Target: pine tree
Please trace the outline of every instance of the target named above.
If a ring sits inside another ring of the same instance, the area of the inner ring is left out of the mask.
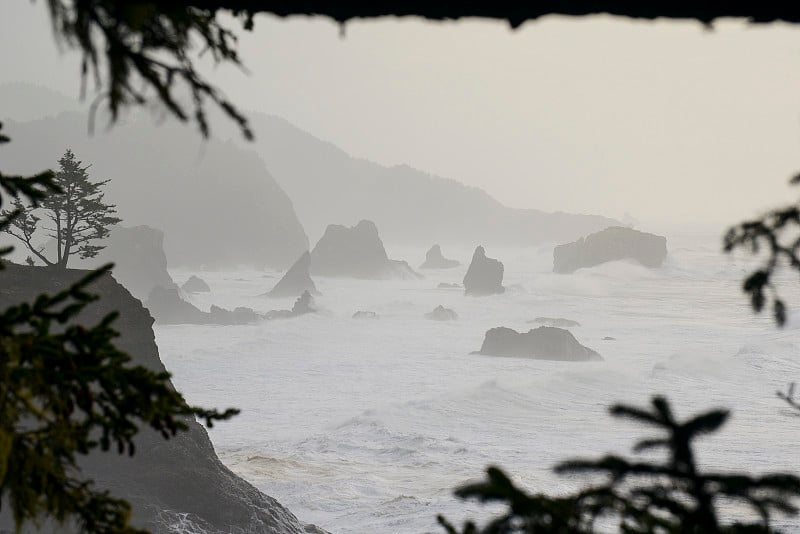
[[[96,243],[110,234],[109,228],[121,221],[116,215],[115,205],[105,203],[102,189],[110,180],[92,182],[87,172],[89,166],[83,166],[70,149],[59,161],[60,170],[55,173],[53,181],[61,192],[47,196],[37,206],[25,206],[20,198],[16,198],[13,205],[14,211],[20,213],[4,231],[23,242],[32,253],[47,265],[66,269],[70,256],[77,255],[83,259],[95,257],[105,247]],[[43,245],[37,247],[33,242],[36,232],[40,229],[45,231],[47,236],[55,240],[56,246],[56,258],[47,258]],[[49,221],[50,226],[39,225],[43,218]],[[2,215],[7,216],[12,212],[4,211]]]

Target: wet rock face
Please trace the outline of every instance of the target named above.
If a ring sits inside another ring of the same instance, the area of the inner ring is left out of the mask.
[[[280,298],[283,297],[293,297],[298,296],[307,291],[313,295],[319,294],[313,281],[310,276],[311,255],[309,251],[305,251],[290,268],[276,285],[266,295],[270,297]]]
[[[113,496],[128,500],[133,506],[133,526],[159,534],[177,532],[180,524],[197,526],[196,532],[219,534],[234,532],[254,532],[274,534],[300,534],[320,531],[301,522],[279,503],[234,474],[220,462],[204,428],[192,418],[184,421],[190,429],[167,440],[144,425],[135,437],[136,453],[133,457],[98,451],[79,458],[81,472],[101,489],[108,489]],[[85,308],[78,318],[80,322],[91,325],[99,323],[109,312],[118,311],[120,316],[112,325],[121,335],[113,341],[117,347],[132,357],[131,365],[140,365],[162,373],[165,369],[160,359],[152,327],[153,320],[147,309],[111,276],[103,276],[91,285],[90,290],[101,298]],[[0,309],[23,302],[29,302],[42,293],[52,294],[64,289],[85,275],[87,271],[73,270],[55,271],[47,268],[10,265],[0,273]],[[22,532],[77,534],[78,530],[45,522],[38,528],[29,524]],[[8,507],[4,507],[0,516],[0,532],[14,532]]]
[[[432,320],[443,321],[453,321],[458,320],[458,314],[453,310],[440,305],[433,310],[425,315],[425,317]]]
[[[426,260],[420,267],[420,269],[447,269],[456,267],[460,265],[460,261],[445,258],[442,253],[440,245],[436,244],[431,247],[426,254]]]
[[[487,257],[483,246],[478,246],[475,251],[471,262],[463,281],[466,295],[479,296],[483,296],[502,293],[506,290],[502,285],[504,266],[500,261]]]
[[[324,234],[311,252],[310,272],[314,275],[348,278],[366,279],[417,278],[417,274],[403,261],[389,259],[374,223],[363,219],[355,226],[350,228],[340,225],[329,225]]]
[[[207,283],[203,280],[195,275],[192,275],[181,287],[182,290],[188,293],[210,292],[211,290]]]
[[[602,360],[601,356],[593,350],[581,345],[569,331],[559,328],[543,326],[521,333],[509,328],[501,327],[494,328],[487,331],[481,348],[478,354],[498,356],[508,356],[561,361],[587,361]]]
[[[628,228],[616,226],[607,228],[599,232],[591,234],[574,242],[556,246],[554,250],[554,264],[553,271],[557,273],[571,273],[581,268],[590,267],[611,261],[627,259],[633,259],[645,267],[656,268],[662,265],[667,255],[666,238],[658,235],[642,232]]]

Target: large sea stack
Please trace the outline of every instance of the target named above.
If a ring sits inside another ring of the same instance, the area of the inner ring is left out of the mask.
[[[418,276],[405,261],[392,260],[388,257],[375,224],[368,220],[363,220],[353,227],[347,227],[340,225],[329,225],[324,234],[311,252],[311,274],[324,276],[363,279],[418,278]]]
[[[184,421],[190,429],[166,441],[159,433],[142,426],[135,438],[136,454],[131,457],[110,452],[95,451],[87,456],[78,456],[81,475],[94,481],[98,488],[109,490],[113,496],[128,500],[133,506],[132,522],[135,527],[149,530],[155,534],[166,534],[181,531],[180,525],[194,525],[193,532],[225,533],[232,532],[254,532],[274,534],[301,534],[320,531],[314,527],[304,524],[273,498],[267,496],[233,473],[219,461],[204,427],[192,418]],[[121,334],[113,343],[132,357],[131,365],[140,365],[159,372],[166,371],[159,357],[152,327],[153,319],[140,302],[110,276],[103,276],[90,286],[91,292],[99,296],[99,300],[86,307],[76,322],[93,326],[114,310],[120,313],[113,326]],[[24,302],[30,302],[40,293],[55,294],[86,275],[86,271],[69,269],[61,271],[40,267],[27,267],[8,264],[0,273],[0,309]],[[81,530],[67,526],[60,527],[46,520],[38,528],[29,524],[22,532],[50,533],[55,531],[72,534]],[[0,516],[0,532],[14,532],[8,506]]]
[[[307,291],[314,295],[319,294],[313,281],[310,276],[311,254],[306,250],[300,257],[290,268],[276,285],[266,295],[270,297],[280,298],[283,297],[295,297],[300,295]]]
[[[493,328],[487,331],[479,354],[498,356],[511,356],[546,360],[567,361],[585,361],[602,360],[601,356],[596,352],[580,344],[574,336],[567,330],[553,327],[543,326],[521,333],[509,328],[503,327]]]
[[[574,242],[556,246],[553,253],[554,259],[553,271],[557,273],[571,273],[581,268],[590,267],[611,261],[627,259],[632,259],[646,267],[653,268],[660,267],[666,258],[667,250],[665,237],[639,231],[626,227],[614,226],[581,238]]]
[[[500,261],[487,257],[483,246],[478,246],[475,250],[473,257],[463,281],[466,295],[481,296],[504,293],[505,289],[502,285],[504,266]]]

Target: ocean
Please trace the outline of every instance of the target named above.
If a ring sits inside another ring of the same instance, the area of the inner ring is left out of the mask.
[[[567,275],[552,274],[552,244],[522,249],[495,249],[485,242],[487,255],[505,263],[505,294],[488,297],[465,297],[461,289],[438,289],[439,282],[461,283],[473,250],[443,246],[444,255],[464,262],[460,268],[423,272],[424,279],[379,281],[317,278],[319,313],[243,326],[155,326],[157,345],[174,382],[191,403],[217,408],[238,407],[242,414],[208,431],[220,458],[232,470],[283,504],[302,520],[336,533],[408,533],[443,532],[435,520],[440,513],[457,524],[470,517],[483,522],[496,508],[454,498],[453,488],[482,476],[487,465],[499,465],[529,491],[566,492],[583,485],[585,478],[556,476],[551,468],[562,459],[598,457],[607,453],[630,454],[633,443],[653,431],[609,416],[608,407],[619,402],[645,407],[654,394],[665,394],[682,417],[721,406],[733,411],[728,425],[697,444],[703,468],[761,473],[786,470],[800,475],[800,419],[775,394],[800,377],[800,312],[800,289],[796,273],[782,274],[780,289],[790,308],[789,324],[779,330],[769,314],[754,315],[740,286],[746,273],[756,265],[752,257],[723,255],[719,236],[667,234],[669,254],[663,267],[651,270],[630,262],[613,262]],[[487,330],[500,325],[527,332],[539,316],[572,319],[581,325],[570,329],[578,341],[602,354],[603,362],[570,363],[475,355]],[[179,285],[194,273],[207,281],[213,291],[188,297],[201,308],[247,306],[261,312],[291,307],[293,300],[260,297],[278,281],[282,273],[250,270],[218,271],[170,270]],[[439,304],[457,311],[459,321],[438,323],[423,316]],[[426,250],[387,247],[390,257],[420,264]],[[800,519],[795,517],[775,523],[788,531],[800,531]],[[353,319],[356,311],[375,311],[378,319]]]

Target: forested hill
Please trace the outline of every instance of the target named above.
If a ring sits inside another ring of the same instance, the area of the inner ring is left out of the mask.
[[[333,144],[321,140],[278,117],[256,113],[249,113],[256,135],[255,148],[293,202],[298,215],[313,243],[330,223],[353,224],[363,219],[374,220],[386,243],[422,246],[432,243],[473,244],[478,242],[496,246],[521,246],[549,241],[565,242],[619,223],[607,217],[556,212],[550,213],[535,209],[515,209],[504,206],[481,189],[466,186],[455,180],[434,176],[404,165],[389,167],[352,157]]]

